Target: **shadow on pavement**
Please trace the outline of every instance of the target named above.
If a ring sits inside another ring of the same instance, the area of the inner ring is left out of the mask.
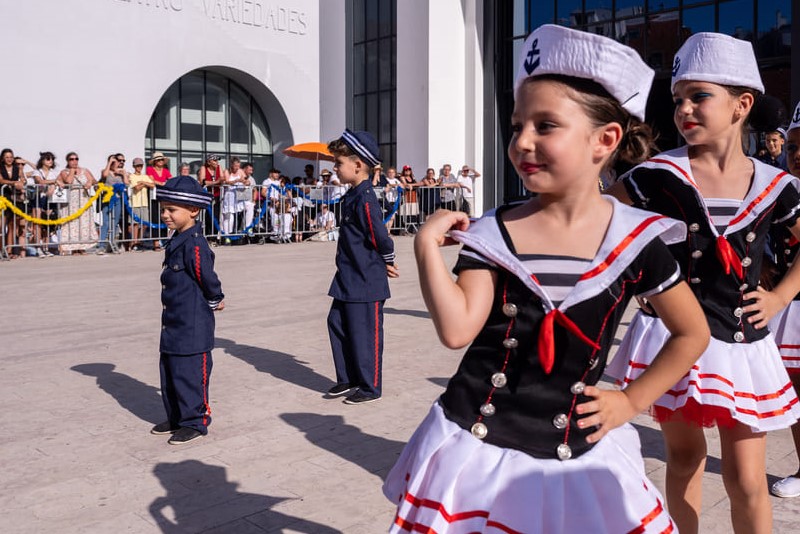
[[[164,410],[160,395],[159,388],[154,387],[122,373],[114,371],[116,365],[108,363],[91,363],[75,365],[71,369],[87,376],[95,377],[98,387],[104,391],[117,401],[119,405],[140,419],[156,425],[164,419]]]
[[[662,433],[660,430],[633,423],[632,424],[639,434],[642,448],[642,456],[666,462],[666,451]],[[706,465],[705,472],[718,474],[721,475],[721,459],[709,455],[706,459]]]
[[[384,307],[384,313],[394,315],[405,315],[414,317],[430,319],[430,315],[428,311],[414,310],[397,309],[389,307]]]
[[[430,382],[443,388],[446,388],[450,380],[450,377],[429,377],[427,380]]]
[[[225,468],[206,464],[196,460],[187,460],[176,463],[158,463],[152,471],[166,490],[166,495],[155,499],[149,507],[150,515],[164,534],[183,534],[192,532],[215,533],[226,533],[264,531],[287,528],[294,532],[328,534],[341,534],[340,531],[322,524],[287,515],[270,509],[288,498],[239,492],[237,483],[228,481]]]
[[[237,358],[251,365],[258,371],[269,374],[278,379],[292,383],[319,393],[323,393],[335,383],[329,378],[319,374],[293,355],[250,345],[240,344],[232,340],[217,337],[216,342],[216,347],[223,350],[228,354]]]
[[[364,433],[359,428],[344,422],[344,417],[337,415],[323,415],[311,413],[285,413],[280,415],[282,419],[302,432],[311,443],[336,455],[347,461],[360,467],[384,480],[399,456],[406,443]]]

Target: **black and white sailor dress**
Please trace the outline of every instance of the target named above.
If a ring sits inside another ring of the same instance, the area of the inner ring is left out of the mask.
[[[490,211],[465,232],[455,231],[451,235],[463,245],[455,271],[486,268],[497,273],[494,301],[487,322],[465,354],[455,375],[408,443],[384,484],[384,494],[399,506],[390,532],[472,533],[671,532],[675,528],[657,488],[646,478],[637,431],[627,424],[613,430],[596,444],[588,444],[584,438],[595,430],[578,428],[575,406],[590,399],[582,394],[586,385],[595,385],[604,373],[607,355],[627,303],[635,295],[651,295],[666,290],[681,280],[680,271],[666,244],[685,239],[685,225],[669,218],[628,207],[607,196],[614,209],[607,233],[597,254],[559,305],[516,253],[500,217],[504,209]]]
[[[705,313],[711,332],[711,340],[707,349],[688,373],[654,404],[654,416],[661,421],[671,419],[679,410],[682,418],[703,426],[745,424],[757,432],[789,427],[800,417],[800,406],[771,334],[767,328],[756,329],[747,321],[742,308],[748,304],[742,295],[758,287],[768,233],[772,225],[791,227],[797,220],[800,203],[798,180],[787,173],[752,159],[755,171],[750,189],[724,228],[716,228],[707,200],[703,198],[692,175],[687,147],[659,154],[621,178],[635,206],[682,220],[689,230],[685,241],[669,247]],[[661,321],[640,311],[634,317],[607,372],[623,385],[637,378],[648,366],[670,335]]]
[[[769,328],[775,338],[782,361],[789,375],[800,374],[800,292],[786,307],[773,317],[769,323]],[[777,282],[784,277],[800,249],[800,242],[784,227],[773,227],[770,233],[771,254],[777,270],[775,280]]]

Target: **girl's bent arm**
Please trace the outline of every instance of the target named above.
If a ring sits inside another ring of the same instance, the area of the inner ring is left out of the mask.
[[[452,349],[464,347],[473,341],[485,323],[490,313],[496,279],[496,275],[489,270],[464,270],[455,282],[442,257],[439,247],[446,244],[452,244],[445,235],[451,228],[466,229],[469,223],[467,216],[463,213],[441,210],[427,220],[415,239],[415,252],[423,297],[431,316],[440,339],[445,346]]]
[[[601,429],[587,437],[587,442],[596,442],[610,430],[623,424],[648,407],[682,378],[707,347],[710,337],[710,331],[702,309],[687,284],[682,282],[659,294],[650,296],[649,300],[671,335],[647,370],[623,391],[604,390],[588,385],[583,393],[595,399],[577,406],[577,414],[589,414],[578,422],[581,429],[599,424]]]

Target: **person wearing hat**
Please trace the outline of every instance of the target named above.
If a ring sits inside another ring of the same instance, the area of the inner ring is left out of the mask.
[[[378,144],[370,133],[361,131],[353,132],[346,129],[340,138],[328,144],[328,148],[335,158],[334,170],[342,184],[351,186],[341,199],[340,225],[336,257],[337,270],[328,293],[333,299],[327,322],[336,374],[336,384],[326,392],[331,398],[349,394],[343,402],[349,404],[362,404],[378,400],[382,394],[383,328],[383,308],[385,300],[390,297],[388,278],[398,277],[393,242],[382,222],[381,208],[370,181],[370,170],[380,163]]]
[[[159,188],[164,186],[168,180],[172,177],[171,171],[167,166],[168,160],[162,152],[154,152],[148,162],[149,164],[146,170],[146,174],[152,178],[156,188],[150,192],[156,192]],[[156,228],[150,227],[150,237],[154,238],[153,243],[153,250],[157,251],[160,250],[160,238],[165,236],[163,231]],[[151,202],[151,220],[156,221],[160,220],[157,202]],[[155,200],[156,196],[151,193],[151,199]]]
[[[769,227],[782,226],[799,238],[800,180],[746,155],[741,144],[755,98],[764,90],[751,42],[716,33],[697,33],[688,38],[675,55],[671,84],[674,106],[674,122],[687,145],[659,155],[629,172],[610,191],[623,201],[686,222],[689,232],[683,244],[671,247],[683,274],[699,300],[711,330],[711,342],[693,368],[670,391],[655,402],[654,415],[661,424],[667,452],[666,488],[669,510],[681,532],[698,532],[707,448],[703,427],[718,426],[721,444],[724,485],[728,493],[734,531],[771,532],[772,518],[766,475],[766,431],[790,427],[800,416],[800,407],[767,322],[800,291],[800,262],[796,261],[783,279],[769,292],[759,284]],[[651,361],[669,337],[665,322],[642,311],[633,318],[608,373],[625,384],[649,369]]]
[[[144,160],[138,157],[133,160],[132,164],[134,171],[129,174],[129,180],[130,190],[129,201],[131,209],[133,215],[130,220],[131,250],[138,251],[141,246],[141,241],[144,236],[144,226],[150,222],[150,194],[155,188],[155,183],[152,177],[142,173],[144,166]]]
[[[161,219],[173,233],[166,245],[161,279],[162,323],[160,342],[160,367],[162,398],[168,420],[154,426],[150,432],[160,435],[170,434],[169,444],[180,445],[207,434],[211,422],[209,402],[209,381],[212,368],[211,352],[214,346],[215,312],[224,310],[224,296],[220,282],[214,270],[214,256],[203,234],[202,224],[196,220],[197,216],[211,204],[212,198],[192,176],[180,176],[170,180],[156,192],[161,211]]]
[[[774,336],[795,392],[800,396],[800,293],[794,297],[785,309],[775,315],[768,325]],[[773,284],[781,280],[788,272],[800,248],[800,243],[783,227],[773,225],[771,233],[772,254],[775,270],[775,277]],[[800,177],[800,102],[795,109],[786,136],[786,150],[788,169],[793,176]],[[771,487],[771,492],[778,497],[800,497],[800,468],[796,473],[774,483]],[[795,423],[791,428],[797,457],[800,463],[800,423]]]
[[[454,376],[408,443],[383,485],[384,494],[399,505],[390,532],[523,532],[533,534],[671,532],[673,524],[653,483],[647,479],[636,430],[626,423],[686,373],[709,339],[701,312],[666,245],[684,238],[685,226],[680,222],[626,206],[601,194],[596,184],[599,174],[619,159],[637,164],[647,157],[652,139],[642,118],[654,73],[632,49],[610,38],[553,25],[538,27],[522,44],[515,86],[515,101],[508,155],[525,188],[536,196],[489,212],[473,224],[464,212],[439,210],[419,229],[414,244],[422,293],[440,339],[449,349],[468,347]],[[648,294],[674,335],[657,360],[661,363],[623,392],[598,388],[623,312],[634,295]],[[461,243],[455,282],[440,252],[440,246]]]
[[[212,213],[217,225],[221,224],[221,189],[224,184],[225,179],[223,170],[219,163],[219,156],[215,154],[206,154],[204,165],[199,168],[197,177],[197,181],[209,191],[213,195],[212,206]],[[220,240],[220,235],[218,235],[216,240]]]
[[[765,147],[766,153],[759,159],[765,163],[785,171],[789,171],[787,159],[787,155],[784,151],[784,146],[786,138],[786,133],[782,128],[778,128],[765,134]]]

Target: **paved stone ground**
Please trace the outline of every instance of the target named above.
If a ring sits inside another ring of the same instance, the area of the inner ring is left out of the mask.
[[[410,238],[396,238],[402,278],[392,282],[393,298],[386,304],[385,396],[379,403],[350,407],[320,394],[334,383],[325,322],[330,301],[325,295],[333,271],[334,243],[323,243],[217,248],[217,267],[227,295],[227,309],[218,316],[211,394],[214,421],[209,436],[181,447],[168,446],[165,437],[149,435],[150,426],[164,419],[158,388],[159,276],[161,255],[151,252],[99,257],[32,258],[0,263],[0,285],[5,311],[0,353],[0,404],[2,408],[0,496],[4,533],[261,533],[265,532],[366,534],[385,531],[393,516],[393,506],[380,494],[381,483],[406,441],[457,366],[460,354],[441,348],[420,297]],[[731,533],[728,504],[720,477],[719,449],[715,432],[711,432],[702,533]],[[771,482],[797,468],[789,431],[779,431],[769,435],[768,477]],[[663,492],[664,456],[660,435],[647,416],[637,418],[649,473]],[[773,499],[776,532],[798,532],[800,499]]]

